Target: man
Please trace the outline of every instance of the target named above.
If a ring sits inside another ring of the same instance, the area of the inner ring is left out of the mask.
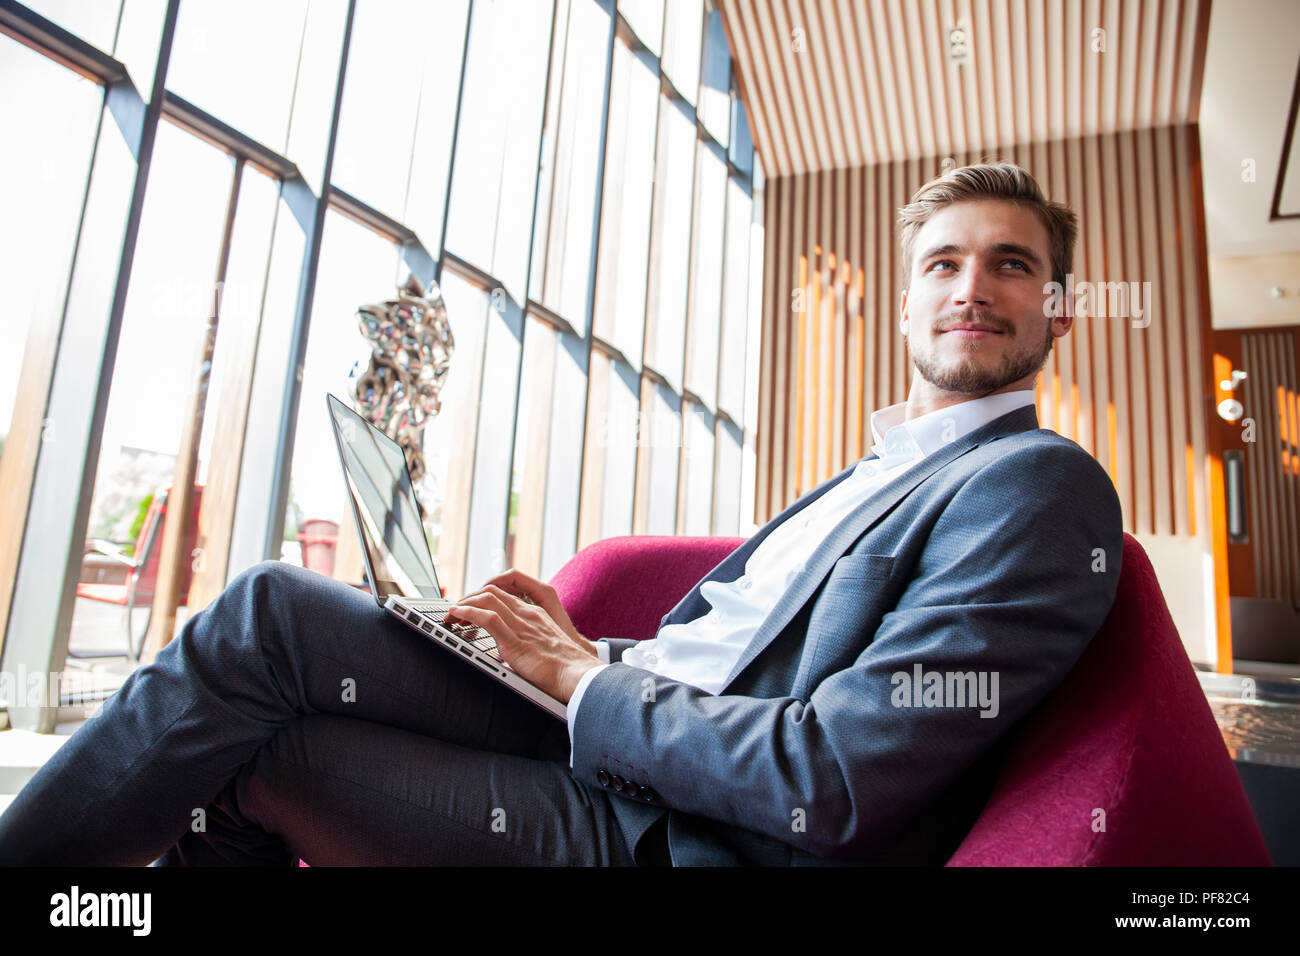
[[[872,414],[875,452],[800,498],[709,573],[666,617],[652,641],[588,640],[577,632],[549,586],[510,571],[462,599],[452,615],[489,630],[512,668],[569,706],[566,727],[382,613],[363,595],[329,579],[268,561],[242,574],[44,766],[0,821],[0,862],[117,863],[291,862],[298,853],[312,863],[734,864],[943,863],[979,814],[1016,724],[1060,683],[1104,620],[1117,590],[1123,538],[1119,501],[1103,468],[1076,444],[1036,425],[1032,385],[1055,340],[1071,328],[1048,291],[1070,271],[1077,219],[1016,166],[959,168],[922,188],[902,213],[906,283],[899,322],[917,369],[907,401]]]

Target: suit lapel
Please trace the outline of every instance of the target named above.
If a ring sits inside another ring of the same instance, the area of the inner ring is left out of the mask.
[[[947,444],[907,469],[872,494],[840,522],[820,544],[807,564],[759,627],[730,673],[718,694],[723,694],[739,675],[771,642],[806,603],[840,557],[889,510],[918,485],[937,471],[981,444],[1007,435],[1039,427],[1035,407],[1031,404],[1016,409]],[[762,529],[763,536],[793,512],[797,507],[784,513]],[[724,579],[731,580],[743,573],[743,559],[732,576]]]

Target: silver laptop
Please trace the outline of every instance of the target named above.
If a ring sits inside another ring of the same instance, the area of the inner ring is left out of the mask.
[[[445,622],[446,610],[453,602],[443,598],[421,521],[403,451],[399,445],[330,393],[327,402],[372,594],[383,609],[449,651],[456,654],[559,719],[568,719],[565,705],[515,673],[500,656],[494,639],[486,630],[461,622]]]

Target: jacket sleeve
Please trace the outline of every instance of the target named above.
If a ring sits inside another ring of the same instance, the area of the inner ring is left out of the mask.
[[[573,777],[598,786],[601,772],[636,782],[640,799],[771,836],[819,857],[849,858],[868,854],[925,804],[940,794],[1061,682],[1106,618],[1117,591],[1123,540],[1121,507],[1106,471],[1080,447],[1050,443],[1011,450],[964,482],[935,519],[917,559],[914,575],[852,665],[824,677],[807,700],[712,694],[619,661],[604,668],[587,687],[573,726]],[[958,705],[957,691],[983,679],[988,703]],[[939,691],[927,675],[912,694],[909,683],[916,674],[939,676]]]
[[[598,640],[605,642],[608,646],[609,658],[609,662],[616,662],[620,661],[624,650],[638,643],[636,640],[621,638],[599,638]]]

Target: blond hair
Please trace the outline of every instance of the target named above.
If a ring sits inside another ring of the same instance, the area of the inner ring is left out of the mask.
[[[941,209],[957,202],[987,199],[1007,200],[1029,206],[1038,214],[1048,233],[1050,262],[1053,279],[1064,287],[1071,268],[1073,250],[1078,232],[1078,217],[1067,205],[1045,199],[1038,183],[1025,169],[1010,163],[970,165],[953,169],[925,184],[913,196],[909,204],[901,208],[898,222],[902,225],[901,240],[903,255],[903,287],[907,288],[910,282],[916,236],[927,221]]]

